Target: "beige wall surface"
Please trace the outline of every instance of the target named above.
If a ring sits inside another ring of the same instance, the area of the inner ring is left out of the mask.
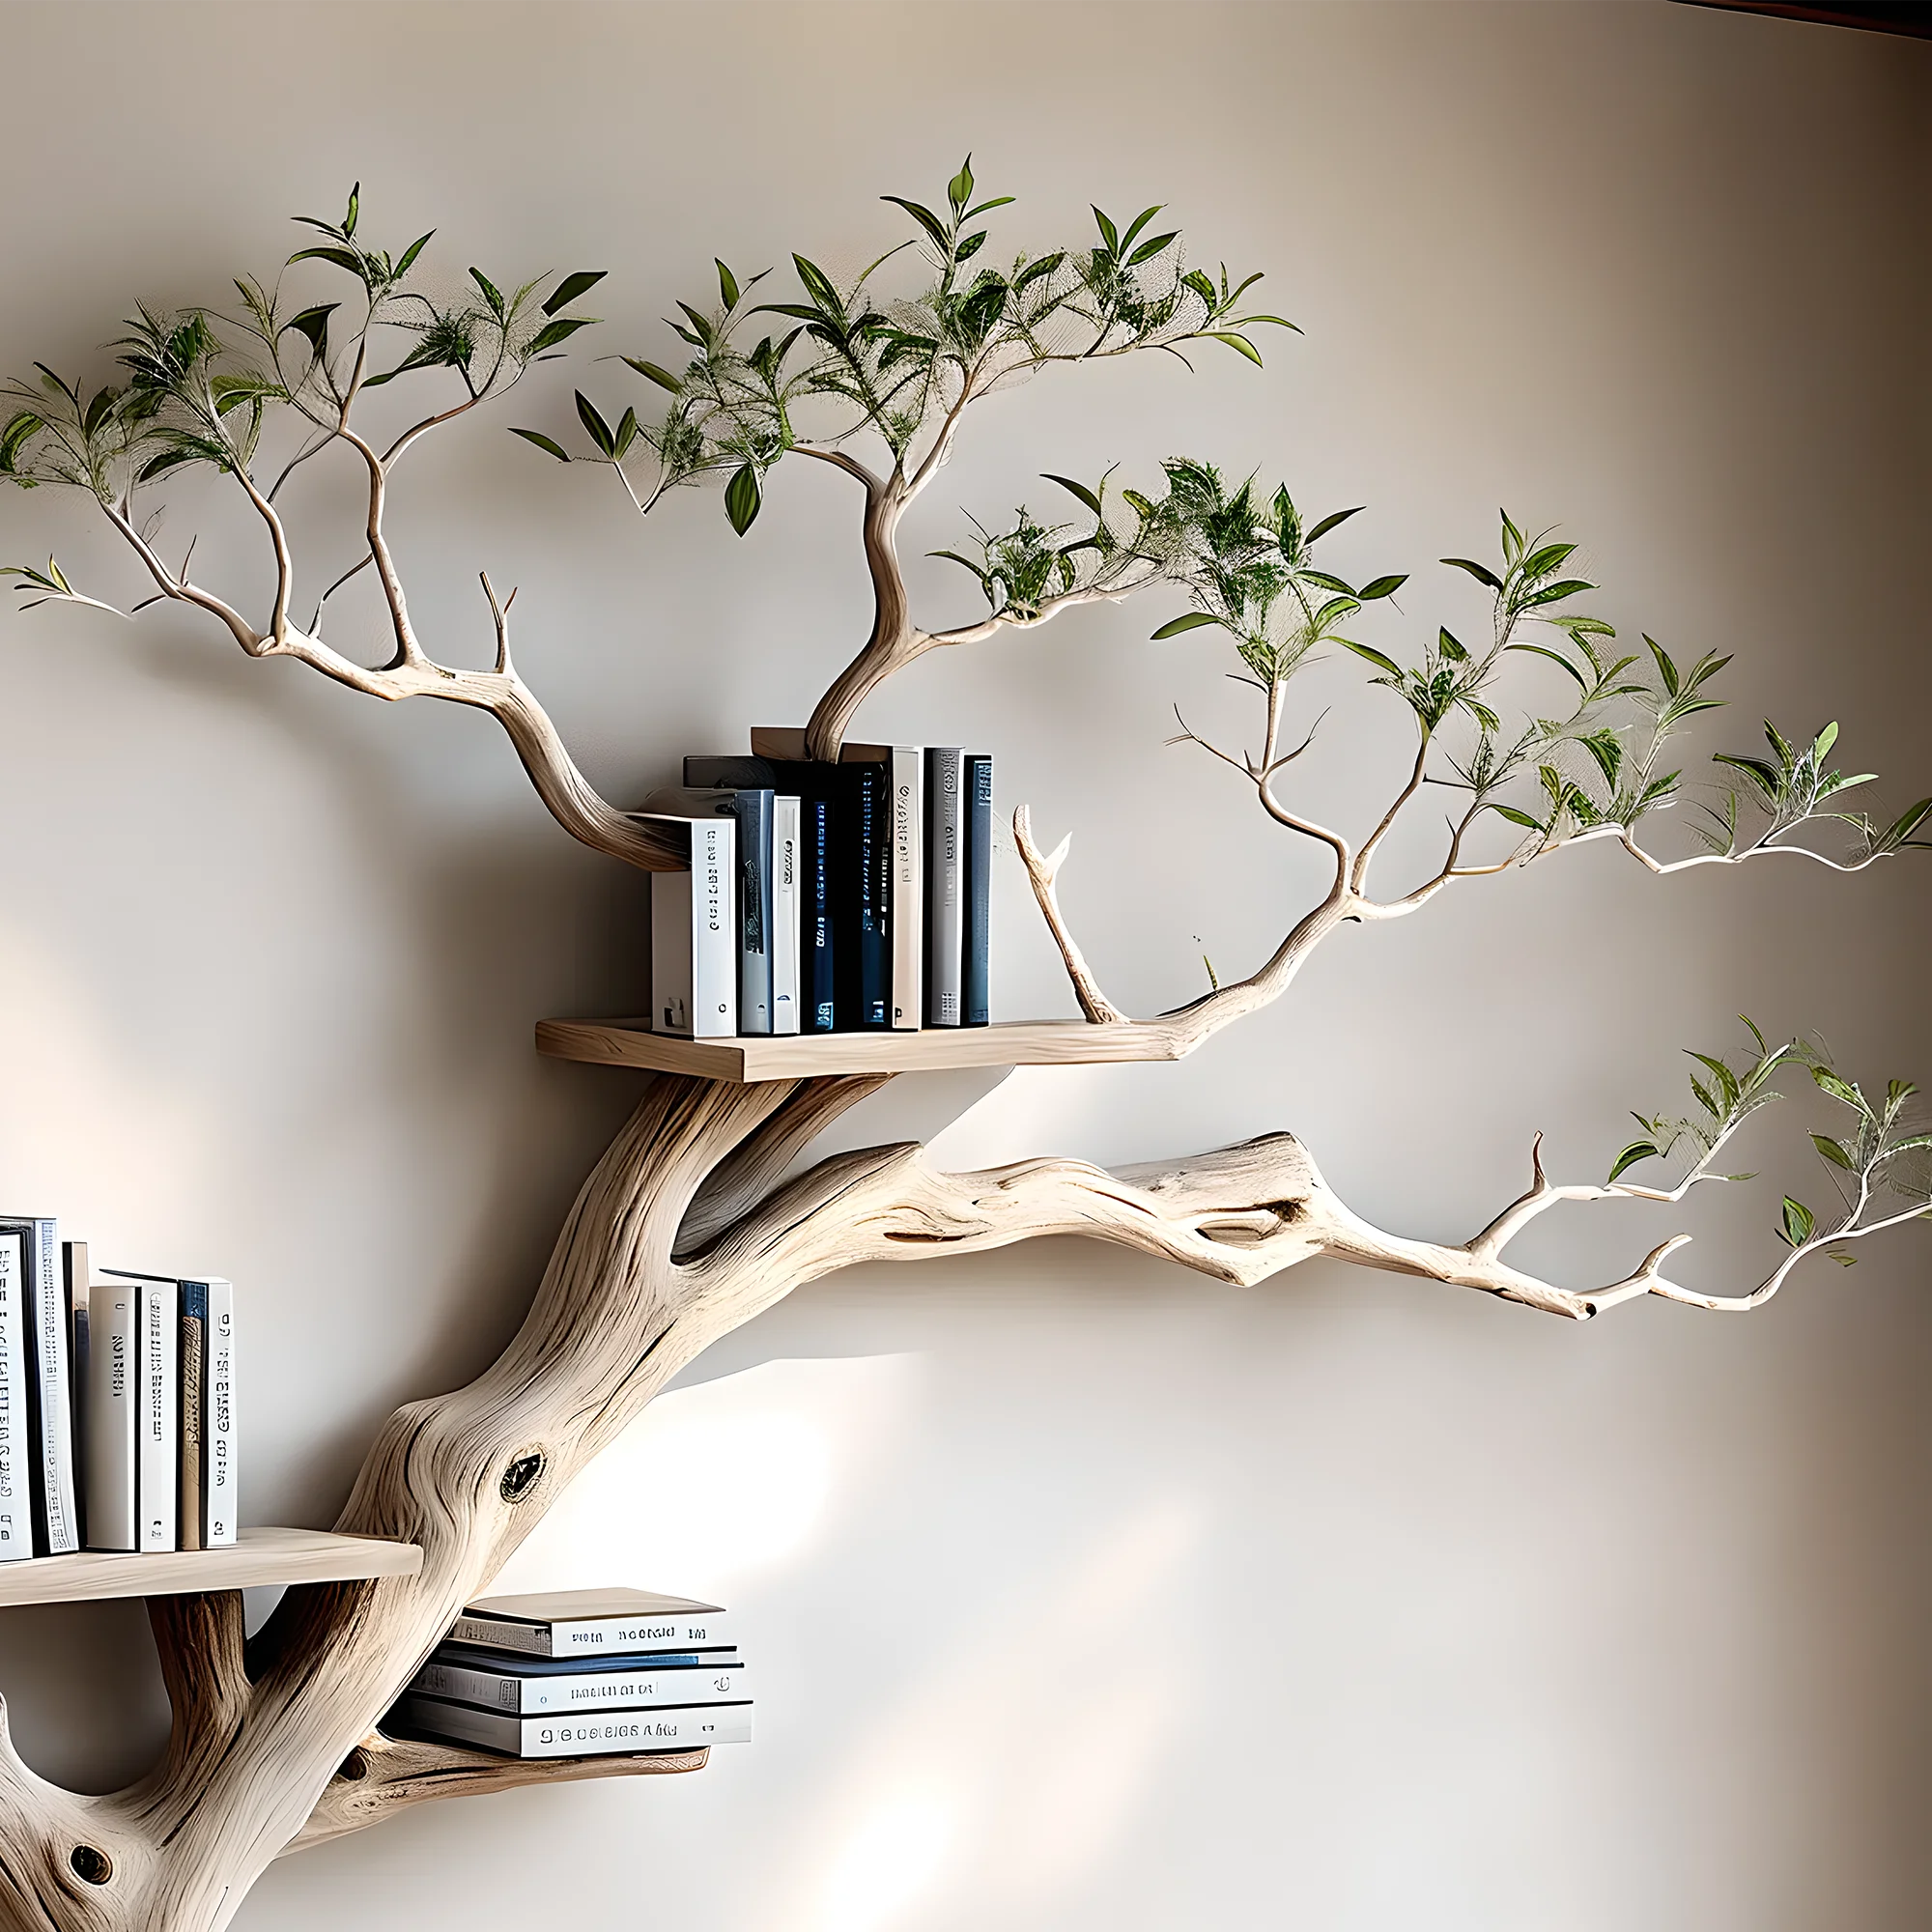
[[[905,542],[915,557],[1073,475],[1184,452],[1287,478],[1308,507],[1372,506],[1334,541],[1338,568],[1418,573],[1368,637],[1386,647],[1484,619],[1472,587],[1432,560],[1492,550],[1497,504],[1579,539],[1614,622],[1738,660],[1694,754],[1841,720],[1844,755],[1899,806],[1932,785],[1923,600],[1926,49],[1912,43],[1675,6],[5,5],[0,362],[99,372],[130,302],[213,300],[361,181],[367,232],[503,276],[608,266],[599,330],[404,479],[393,528],[432,648],[473,662],[486,645],[475,570],[520,584],[520,660],[596,781],[625,799],[759,722],[798,721],[867,623],[849,485],[787,465],[742,545],[710,492],[684,492],[638,529],[595,471],[557,469],[500,431],[512,419],[565,434],[573,382],[624,401],[620,350],[670,360],[669,304],[798,250],[854,266],[900,237],[882,192],[933,196],[968,147],[1012,248],[1082,238],[1089,211],[1170,203],[1196,260],[1253,269],[1304,336],[1267,335],[1265,372],[1223,353],[1060,374],[988,404]],[[696,1777],[564,1788],[444,1805],[274,1868],[238,1918],[246,1932],[568,1925],[782,1932],[1305,1926],[1328,1932],[1905,1932],[1926,1899],[1928,1247],[1912,1230],[1742,1321],[1642,1303],[1582,1329],[1431,1285],[1317,1265],[1249,1293],[1070,1241],[822,1282],[713,1350],[565,1500],[507,1573],[519,1588],[625,1579],[729,1602],[758,1672],[760,1739]],[[249,1519],[327,1522],[379,1416],[475,1373],[511,1333],[573,1189],[636,1092],[631,1076],[539,1062],[535,1019],[639,1006],[644,889],[551,825],[488,721],[448,708],[376,706],[285,665],[252,665],[183,613],[0,615],[0,1172],[8,1204],[60,1212],[107,1263],[226,1271],[244,1296]],[[1177,1065],[925,1079],[846,1124],[844,1140],[935,1131],[961,1164],[1047,1151],[1131,1161],[1292,1125],[1357,1210],[1408,1232],[1462,1238],[1521,1184],[1535,1128],[1562,1175],[1600,1175],[1632,1109],[1680,1104],[1684,1046],[1733,1043],[1740,1009],[1776,1031],[1816,1029],[1865,1078],[1932,1073],[1922,985],[1928,876],[1913,858],[1854,880],[1791,862],[1655,880],[1602,846],[1453,893],[1410,922],[1339,935],[1284,1002]],[[1114,997],[1151,1012],[1256,961],[1311,892],[1314,867],[1200,754],[1164,747],[1174,704],[1232,736],[1245,724],[1225,650],[1147,639],[1174,599],[1074,612],[1045,632],[926,660],[871,702],[861,735],[986,746],[1049,839],[1075,831],[1065,899]],[[153,1759],[165,1714],[137,1606],[0,1616],[0,1688],[34,1766],[100,1790]],[[1760,1122],[1740,1160],[1764,1178],[1685,1210],[1691,1282],[1748,1286],[1771,1263],[1777,1193],[1821,1194],[1802,1105]],[[1336,664],[1308,676],[1308,797],[1360,826],[1407,756],[1392,703]],[[0,499],[3,560],[60,559],[104,596],[140,594],[97,517],[51,490]],[[1524,1252],[1573,1284],[1620,1274],[1677,1220],[1619,1206],[1551,1216]],[[1011,861],[997,896],[999,1013],[1070,1009]],[[255,540],[213,491],[184,494],[164,538],[242,596],[263,588]],[[347,473],[298,494],[310,592],[354,554]],[[934,622],[972,615],[971,584],[922,557],[913,587]],[[373,611],[346,604],[337,640],[376,647]],[[1430,862],[1426,813],[1391,871]]]

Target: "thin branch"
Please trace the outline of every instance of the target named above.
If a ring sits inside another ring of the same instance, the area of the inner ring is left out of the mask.
[[[1015,840],[1038,904],[1061,955],[1085,1018],[1095,1023],[1123,1023],[1128,1017],[1109,1001],[1100,989],[1059,908],[1055,881],[1070,846],[1070,834],[1050,856],[1041,854],[1032,835],[1029,808],[1023,804],[1015,809],[1012,825]]]

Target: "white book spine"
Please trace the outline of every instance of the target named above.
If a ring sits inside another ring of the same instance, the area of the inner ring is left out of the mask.
[[[204,1363],[203,1452],[205,1461],[203,1548],[226,1547],[236,1543],[239,1503],[238,1435],[235,1420],[235,1319],[232,1282],[212,1277],[203,1284],[207,1296],[207,1331]]]
[[[412,1691],[525,1715],[605,1709],[675,1708],[750,1701],[749,1674],[739,1665],[717,1669],[605,1670],[592,1674],[524,1676],[433,1661],[419,1671],[410,1688]]]
[[[85,1397],[84,1470],[88,1548],[100,1550],[133,1550],[139,1546],[136,1502],[137,1394],[136,1287],[131,1283],[103,1281],[90,1286]]]
[[[737,1035],[738,943],[734,902],[736,823],[730,818],[717,817],[693,824],[692,901],[693,950],[693,1033],[695,1037],[729,1037]]]
[[[34,1222],[33,1291],[34,1362],[41,1425],[38,1448],[47,1554],[74,1552],[79,1547],[75,1495],[69,1320],[56,1220],[43,1217]]]
[[[922,747],[895,746],[891,750],[890,771],[893,844],[891,923],[893,1010],[892,1025],[895,1030],[919,1030],[923,1020],[923,964],[924,914],[923,883],[923,754]]]
[[[25,1331],[25,1248],[19,1234],[0,1235],[0,1562],[28,1558],[34,1554],[30,1484],[31,1460]]]
[[[738,1646],[727,1613],[714,1613],[701,1617],[662,1616],[645,1622],[630,1616],[533,1623],[475,1614],[461,1616],[448,1633],[451,1640],[548,1657],[605,1656],[708,1649],[736,1650]]]
[[[795,1035],[799,1032],[799,912],[801,801],[796,797],[781,795],[774,799],[772,900],[773,1034]]]
[[[179,1288],[173,1281],[137,1282],[139,1437],[137,1461],[138,1546],[142,1551],[173,1551],[178,1546],[180,1353]]]
[[[626,1714],[585,1714],[577,1718],[521,1717],[407,1694],[396,1709],[406,1726],[526,1758],[573,1757],[697,1748],[720,1744],[752,1742],[752,1707],[747,1705]]]

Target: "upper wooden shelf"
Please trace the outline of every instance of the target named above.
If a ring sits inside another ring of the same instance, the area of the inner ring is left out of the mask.
[[[1179,1060],[1192,1047],[1161,1026],[1136,1022],[1097,1024],[1069,1020],[1009,1023],[978,1028],[940,1028],[912,1032],[885,1030],[808,1036],[743,1036],[732,1038],[696,1040],[652,1033],[641,1019],[540,1021],[535,1032],[538,1050],[554,1057],[594,1064],[639,1067],[741,1083],[819,1076],[1002,1066]]]
[[[271,1527],[241,1530],[236,1545],[196,1551],[138,1553],[87,1551],[0,1563],[0,1605],[238,1590],[250,1587],[416,1575],[424,1554],[418,1546],[405,1542],[297,1528]]]

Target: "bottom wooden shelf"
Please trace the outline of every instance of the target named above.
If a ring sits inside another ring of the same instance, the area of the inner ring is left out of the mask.
[[[241,1530],[237,1544],[208,1550],[144,1553],[84,1551],[0,1564],[0,1605],[236,1590],[249,1587],[416,1575],[422,1567],[422,1549],[412,1543],[298,1528],[271,1527]]]

